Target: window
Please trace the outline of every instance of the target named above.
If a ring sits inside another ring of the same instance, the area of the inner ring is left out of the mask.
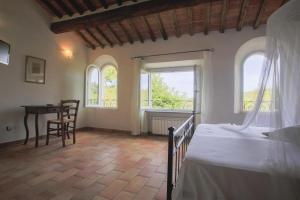
[[[102,89],[101,102],[101,106],[106,107],[117,107],[117,71],[115,67],[111,65],[106,65],[108,66],[103,67],[102,72]]]
[[[242,96],[242,110],[245,111],[250,111],[254,108],[256,101],[258,93],[260,80],[265,57],[262,52],[258,53],[253,53],[246,57],[245,61],[243,63],[243,76],[242,80],[243,80],[242,86],[243,84],[242,91],[243,89]],[[270,80],[267,85],[266,90],[264,94],[263,101],[260,108],[262,112],[266,112],[270,111],[271,101],[271,85]]]
[[[241,46],[238,50],[235,57],[235,94],[234,109],[235,113],[246,112],[250,111],[254,108],[259,90],[259,86],[263,68],[265,57],[264,55],[266,43],[266,37],[257,37],[248,41]],[[268,83],[263,99],[262,105],[259,109],[263,112],[269,112],[271,104],[271,83]]]
[[[155,72],[145,73],[141,74],[141,104],[143,108],[153,109],[160,110],[193,110],[194,104],[194,72],[191,70],[187,71],[171,71]]]
[[[87,72],[87,87],[86,106],[95,107],[112,108],[116,108],[117,106],[117,69],[114,65],[108,64],[100,68],[96,66],[94,66],[88,67]]]
[[[90,67],[88,71],[88,81],[87,90],[88,88],[87,95],[87,105],[89,105],[93,106],[98,105],[99,99],[99,72],[98,68],[92,67]]]

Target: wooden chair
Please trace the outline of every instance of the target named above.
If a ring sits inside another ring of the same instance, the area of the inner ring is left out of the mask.
[[[49,143],[49,139],[50,135],[62,136],[62,142],[64,148],[65,146],[65,140],[66,134],[69,140],[70,138],[69,133],[73,133],[73,144],[77,143],[76,142],[76,138],[75,134],[76,130],[76,123],[79,105],[80,101],[78,100],[61,100],[60,110],[58,114],[57,119],[53,120],[48,120],[47,123],[47,130],[46,145],[50,144]]]

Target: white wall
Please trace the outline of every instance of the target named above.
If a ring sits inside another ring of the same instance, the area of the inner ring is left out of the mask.
[[[44,12],[35,1],[31,0],[22,1],[18,0],[0,0],[0,39],[10,43],[11,49],[10,64],[7,66],[0,64],[0,143],[22,139],[25,137],[25,129],[23,123],[24,110],[19,106],[26,105],[35,105],[51,103],[54,104],[58,103],[61,99],[72,98],[80,99],[83,106],[84,84],[84,69],[87,62],[87,50],[78,37],[71,33],[56,35],[49,30],[49,23],[50,21]],[[33,84],[24,82],[25,66],[25,55],[29,55],[46,59],[46,85]],[[71,49],[74,53],[74,58],[69,60],[64,57],[61,52],[63,48]],[[45,124],[46,116],[40,116],[40,132],[45,134]],[[85,126],[85,114],[82,108],[79,117],[79,127]],[[34,136],[33,121],[31,116],[30,121],[31,136]],[[10,126],[12,131],[5,131],[5,126]]]
[[[143,44],[137,42],[133,45],[126,45],[119,47],[101,49],[89,50],[89,56],[88,63],[93,63],[97,57],[106,54],[113,56],[118,63],[119,69],[119,106],[118,110],[97,109],[91,108],[87,109],[87,126],[116,129],[130,130],[130,106],[132,87],[133,60],[130,58],[134,56],[191,50],[206,48],[215,48],[212,58],[213,78],[214,79],[212,104],[214,109],[209,123],[242,123],[244,115],[234,113],[234,59],[236,52],[240,46],[248,40],[255,37],[265,35],[265,27],[254,30],[252,28],[245,28],[239,32],[235,30],[228,30],[224,35],[217,32],[212,32],[207,36],[201,34],[197,34],[193,37],[186,35],[179,38],[171,38],[167,41],[159,40],[155,43],[148,41]],[[190,60],[193,56],[191,54]]]

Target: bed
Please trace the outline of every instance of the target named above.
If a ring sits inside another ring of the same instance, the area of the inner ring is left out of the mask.
[[[243,133],[229,129],[227,125],[222,124],[216,125],[203,124],[198,126],[193,132],[193,115],[191,118],[175,131],[173,128],[169,129],[170,134],[169,139],[168,174],[168,186],[167,199],[180,200],[193,200],[197,199],[210,200],[263,200],[270,199],[271,180],[265,165],[268,152],[268,140],[266,136],[262,134],[265,130],[261,128],[254,128],[249,132]]]

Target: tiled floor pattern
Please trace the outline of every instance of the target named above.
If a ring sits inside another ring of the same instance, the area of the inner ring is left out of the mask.
[[[40,141],[40,147],[36,149],[32,141],[25,146],[21,144],[13,144],[0,148],[0,199],[7,200],[11,199],[18,200],[67,200],[72,199],[77,200],[81,199],[88,200],[103,200],[107,199],[126,200],[137,199],[144,200],[157,199],[155,200],[165,199],[166,191],[167,151],[167,142],[166,138],[160,137],[135,137],[123,134],[86,131],[77,133],[77,142],[74,146],[69,139],[66,148],[62,148],[60,138],[51,137],[49,146],[44,145],[45,139]]]

